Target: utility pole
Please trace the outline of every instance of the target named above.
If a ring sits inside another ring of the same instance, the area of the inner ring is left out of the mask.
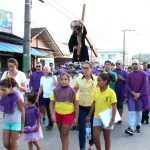
[[[24,24],[24,37],[23,52],[23,71],[25,72],[30,69],[31,69],[31,2],[32,4],[31,0],[25,0],[25,14],[24,19],[25,17]]]
[[[25,8],[24,23],[24,36],[23,51],[23,71],[25,72],[29,70],[30,68],[31,70],[31,12],[32,4],[32,0],[25,0]],[[37,0],[40,1],[42,3],[44,3],[44,0]]]
[[[125,63],[126,49],[126,37],[125,39],[126,35],[126,32],[129,31],[134,31],[136,30],[129,29],[125,29],[120,32],[123,32],[123,67],[125,67]]]

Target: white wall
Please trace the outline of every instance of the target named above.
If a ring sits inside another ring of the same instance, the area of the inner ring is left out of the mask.
[[[122,60],[122,54],[119,52],[99,52],[99,57],[98,55],[100,63],[103,64],[105,64],[103,63],[107,60],[109,60],[114,63],[119,59]]]

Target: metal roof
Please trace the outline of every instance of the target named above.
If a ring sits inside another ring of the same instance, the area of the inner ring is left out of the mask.
[[[8,52],[15,53],[23,53],[23,46],[21,45],[12,44],[3,42],[0,42],[0,51]],[[31,55],[38,56],[43,56],[44,58],[45,54],[39,51],[34,48],[31,48]]]

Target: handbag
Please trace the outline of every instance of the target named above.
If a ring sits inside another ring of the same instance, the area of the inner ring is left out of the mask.
[[[37,131],[37,126],[34,125],[33,127],[27,126],[28,127],[24,127],[24,131],[22,132],[27,133],[32,133]]]

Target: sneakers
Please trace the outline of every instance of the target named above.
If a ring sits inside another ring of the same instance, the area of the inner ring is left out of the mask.
[[[134,135],[133,131],[130,127],[124,131],[126,132],[124,133],[131,135],[131,136]]]
[[[130,135],[134,135],[133,131],[134,132],[129,126],[129,128],[125,130],[125,133]],[[141,127],[138,125],[137,124],[135,132],[140,133],[141,133]]]
[[[136,131],[137,133],[141,133],[141,128],[138,124],[136,127]]]
[[[52,129],[53,127],[53,125],[49,125],[47,126],[46,127],[47,132],[48,131]]]

